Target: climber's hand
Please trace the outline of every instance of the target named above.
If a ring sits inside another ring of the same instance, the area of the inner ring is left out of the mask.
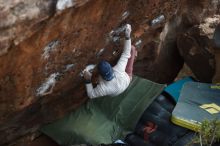
[[[131,25],[130,24],[126,24],[125,27],[125,37],[130,39],[131,27]]]
[[[88,71],[84,71],[83,76],[86,81],[91,81],[92,74]]]

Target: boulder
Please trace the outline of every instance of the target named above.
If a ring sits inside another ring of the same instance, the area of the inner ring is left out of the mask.
[[[0,91],[0,146],[11,143],[18,138],[31,133],[35,133],[41,125],[55,120],[62,117],[69,112],[72,111],[88,100],[80,73],[87,64],[95,64],[104,59],[111,62],[113,66],[122,52],[123,44],[123,26],[127,23],[132,24],[132,42],[136,47],[138,51],[134,69],[135,74],[160,83],[169,83],[173,81],[181,69],[185,61],[190,67],[193,72],[197,73],[199,69],[194,69],[194,59],[188,58],[189,49],[185,43],[185,34],[189,33],[195,40],[195,36],[192,30],[204,20],[208,17],[219,13],[219,2],[212,0],[195,1],[187,0],[174,1],[144,0],[108,1],[100,0],[0,0]],[[215,69],[215,61],[206,62],[211,58],[206,58],[201,54],[199,60],[205,58],[204,64],[209,73],[208,76],[201,76],[199,72],[196,77],[209,81]],[[196,44],[199,53],[203,52],[200,47],[203,42]],[[200,37],[208,40],[207,36],[200,36]],[[192,44],[189,40],[189,44],[196,45]]]

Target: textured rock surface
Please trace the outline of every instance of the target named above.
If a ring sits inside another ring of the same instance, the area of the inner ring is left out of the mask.
[[[61,117],[68,112],[75,109],[87,100],[84,87],[82,80],[79,75],[82,69],[89,63],[96,63],[101,59],[106,59],[110,61],[114,64],[120,54],[122,45],[123,38],[121,34],[124,24],[129,23],[132,25],[132,42],[137,47],[139,54],[135,64],[135,74],[162,83],[168,83],[173,81],[182,67],[185,61],[199,80],[209,82],[215,74],[215,57],[212,48],[211,38],[213,31],[200,31],[206,28],[214,28],[217,22],[205,27],[199,27],[204,24],[207,17],[213,18],[215,14],[219,14],[219,2],[215,0],[203,0],[199,1],[183,0],[176,1],[156,0],[124,0],[118,1],[110,0],[108,1],[102,0],[8,0],[8,1],[0,0],[0,92],[0,145],[9,142],[23,135],[36,131],[41,124],[49,122]],[[162,14],[166,18],[159,23],[152,26],[150,22]],[[191,57],[188,55],[194,55],[194,50],[202,55],[195,57]],[[201,73],[201,70],[206,70],[206,74]],[[204,60],[203,67],[199,62]],[[204,50],[208,51],[208,54],[203,54]]]

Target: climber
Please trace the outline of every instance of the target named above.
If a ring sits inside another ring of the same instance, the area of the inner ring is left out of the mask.
[[[100,75],[98,84],[94,89],[91,80],[92,75],[89,71],[85,71],[83,75],[85,80],[86,85],[87,95],[91,98],[95,98],[108,95],[113,96],[119,95],[121,93],[128,87],[132,79],[133,65],[134,59],[136,55],[136,50],[134,46],[131,46],[131,40],[130,36],[131,30],[131,26],[128,24],[126,24],[125,29],[125,38],[123,51],[121,56],[116,65],[113,67],[106,61],[102,61],[98,64],[97,69],[98,67],[98,72]]]

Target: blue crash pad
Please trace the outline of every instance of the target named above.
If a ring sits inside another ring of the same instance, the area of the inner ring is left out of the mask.
[[[178,101],[180,94],[180,92],[183,86],[186,82],[191,82],[195,81],[191,78],[193,77],[185,77],[182,79],[178,80],[171,84],[167,86],[164,90],[164,91],[170,95],[171,95],[171,96],[174,100],[176,102]]]

